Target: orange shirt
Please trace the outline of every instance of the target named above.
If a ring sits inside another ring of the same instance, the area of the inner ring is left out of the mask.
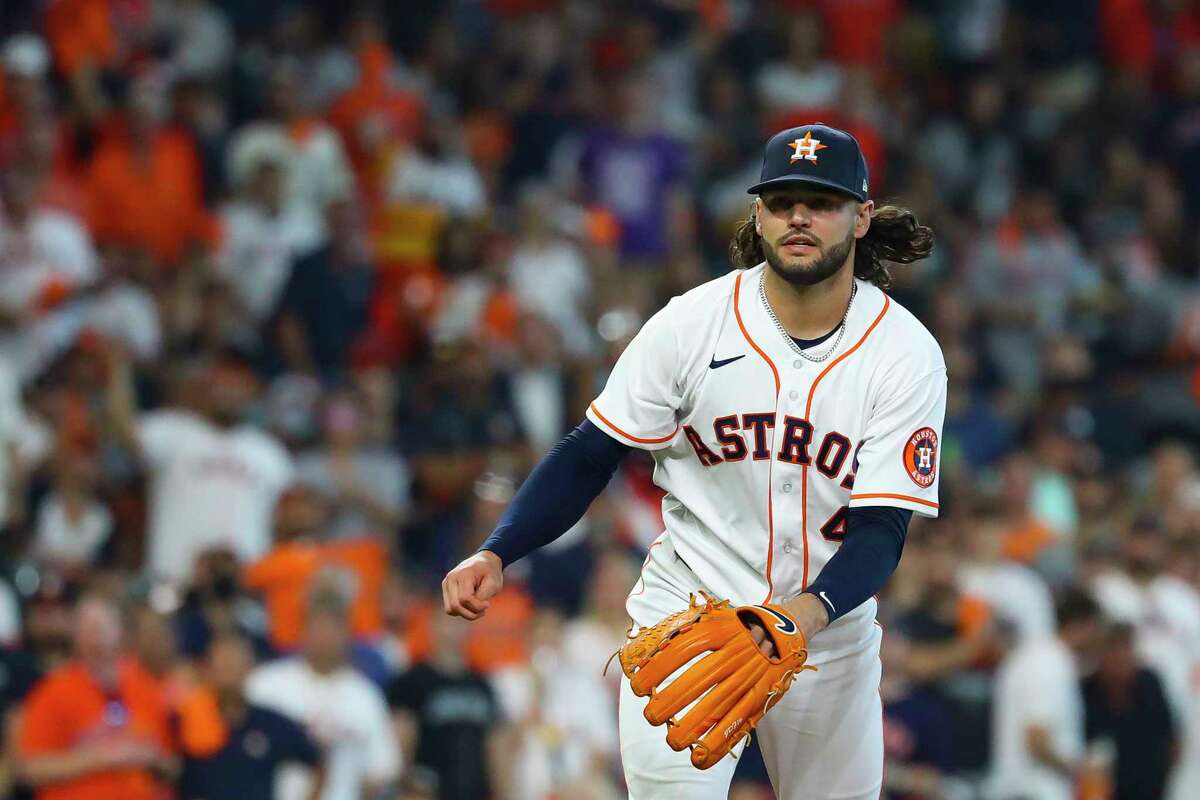
[[[155,684],[135,662],[126,659],[119,667],[119,691],[115,698],[109,698],[81,664],[70,663],[50,674],[35,687],[27,700],[19,738],[20,752],[26,756],[63,754],[83,745],[114,738],[136,737],[156,742],[171,750],[168,713]],[[157,800],[161,795],[160,787],[147,770],[127,769],[92,774],[41,788],[36,792],[36,800]]]
[[[56,64],[61,74],[69,78],[81,69],[88,66],[99,68],[112,65],[116,59],[118,49],[109,0],[55,0],[48,4],[45,20],[45,29]]]
[[[387,553],[382,544],[372,539],[349,539],[325,543],[295,542],[279,545],[259,561],[249,566],[244,573],[244,582],[248,589],[262,592],[268,613],[270,639],[273,646],[286,651],[299,646],[303,631],[307,596],[313,578],[324,569],[339,569],[351,573],[356,583],[350,614],[351,631],[358,637],[373,637],[382,630],[381,593],[388,566]]]
[[[487,675],[506,667],[527,663],[529,659],[528,632],[534,613],[534,605],[531,595],[520,585],[511,583],[504,586],[499,594],[492,598],[487,614],[472,625],[465,641],[463,654],[471,669]],[[431,657],[435,647],[432,615],[444,613],[440,602],[426,601],[418,604],[413,610],[405,632],[405,643],[413,663],[423,663]]]
[[[212,242],[215,238],[215,225],[203,209],[199,159],[191,139],[181,131],[164,130],[155,135],[144,156],[138,154],[126,136],[115,132],[98,148],[87,174],[89,222],[94,238],[99,242],[147,249],[160,263],[175,264],[187,244],[198,241]]]

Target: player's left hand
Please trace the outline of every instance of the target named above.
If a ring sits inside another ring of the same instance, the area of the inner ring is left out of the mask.
[[[617,654],[634,695],[651,698],[642,713],[653,726],[667,724],[667,744],[676,751],[690,747],[692,766],[705,770],[718,762],[755,728],[759,721],[789,688],[797,674],[808,669],[806,643],[797,622],[782,605],[738,606],[705,595],[703,607],[693,597],[688,607],[635,634]]]
[[[770,658],[776,657],[776,649],[773,640],[766,632],[762,625],[756,619],[747,624],[752,639],[758,647],[759,651]]]

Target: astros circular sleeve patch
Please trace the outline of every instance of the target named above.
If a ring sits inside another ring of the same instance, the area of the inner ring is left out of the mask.
[[[936,476],[938,437],[936,432],[931,427],[922,427],[913,433],[907,440],[903,453],[903,460],[905,469],[910,478],[921,488],[928,488],[934,483]]]

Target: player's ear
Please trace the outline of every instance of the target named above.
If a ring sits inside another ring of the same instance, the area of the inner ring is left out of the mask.
[[[751,217],[754,222],[756,235],[761,236],[761,225],[759,212],[761,203],[761,197],[756,196],[751,205]]]
[[[872,212],[873,214],[874,206],[872,199],[857,205],[854,233],[855,238],[861,238],[865,236],[870,227]]]

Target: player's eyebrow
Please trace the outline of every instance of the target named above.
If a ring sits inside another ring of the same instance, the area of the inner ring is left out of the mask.
[[[801,203],[808,205],[816,204],[836,206],[854,199],[836,192],[815,190],[799,190],[788,192],[784,191],[765,193],[762,197],[764,204],[777,207],[785,204],[789,207]]]

